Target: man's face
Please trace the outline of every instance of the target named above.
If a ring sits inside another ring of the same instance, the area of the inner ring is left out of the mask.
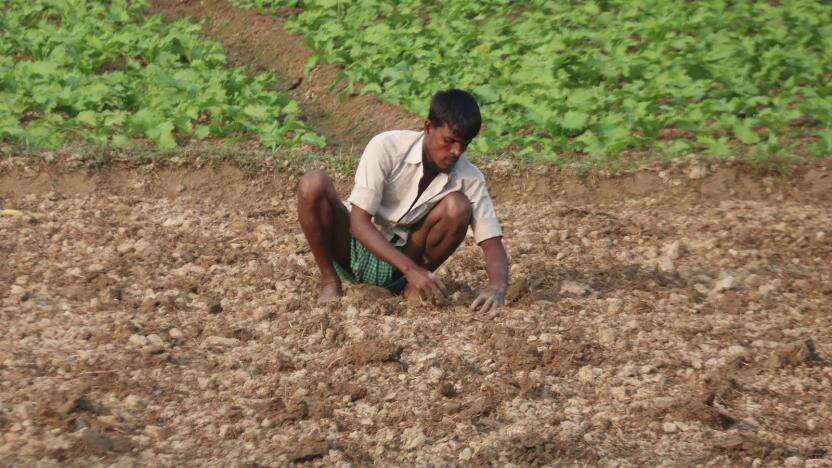
[[[454,134],[448,125],[444,125],[440,127],[433,126],[430,121],[426,121],[425,126],[425,133],[423,147],[427,156],[432,163],[440,172],[449,173],[452,169],[459,158],[466,150],[470,140],[466,140]]]

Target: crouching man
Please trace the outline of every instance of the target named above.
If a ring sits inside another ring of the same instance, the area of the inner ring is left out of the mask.
[[[502,231],[482,174],[465,156],[466,148],[481,129],[481,114],[475,99],[464,91],[454,89],[438,93],[433,97],[423,131],[390,131],[379,134],[370,140],[360,160],[355,177],[355,184],[346,204],[341,201],[329,177],[322,171],[309,172],[302,177],[298,186],[298,211],[299,221],[321,274],[318,302],[328,302],[342,296],[341,279],[382,286],[394,293],[403,292],[407,298],[440,299],[444,294],[433,272],[454,252],[464,239],[470,224],[476,242],[483,251],[489,284],[470,305],[472,309],[484,311],[504,305],[509,261],[502,242]]]

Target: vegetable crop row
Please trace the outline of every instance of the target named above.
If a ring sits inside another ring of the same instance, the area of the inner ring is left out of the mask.
[[[603,0],[593,1],[531,0],[523,2],[504,0],[232,0],[236,5],[266,11],[283,9],[291,15],[285,27],[303,35],[318,55],[309,62],[310,68],[321,59],[340,65],[350,90],[360,84],[362,92],[371,93],[423,116],[432,93],[452,86],[471,90],[478,98],[485,113],[485,130],[473,148],[488,152],[508,150],[515,154],[578,152],[604,156],[625,154],[629,151],[657,151],[666,155],[697,153],[721,157],[736,154],[775,154],[799,150],[808,155],[825,156],[832,152],[832,4],[824,0],[784,0],[777,2],[746,0]]]
[[[0,139],[37,147],[55,147],[70,139],[117,146],[130,145],[133,138],[151,139],[162,149],[172,149],[180,141],[213,137],[257,137],[262,145],[272,148],[310,144],[322,146],[325,142],[300,119],[298,105],[284,93],[268,91],[273,79],[267,74],[249,76],[246,69],[229,68],[221,45],[201,39],[199,26],[185,20],[165,24],[160,16],[143,15],[144,2],[119,0],[0,0]]]

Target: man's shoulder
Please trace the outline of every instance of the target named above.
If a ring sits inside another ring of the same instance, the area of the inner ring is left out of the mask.
[[[454,170],[458,176],[464,179],[473,179],[484,182],[485,181],[485,177],[481,171],[468,159],[466,154],[463,154],[454,166]]]
[[[422,135],[422,132],[410,130],[390,130],[378,134],[373,137],[368,144],[368,148],[382,151],[390,155],[402,155],[410,150],[414,143],[417,142]]]

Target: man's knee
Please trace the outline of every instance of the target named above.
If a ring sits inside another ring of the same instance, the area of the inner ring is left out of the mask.
[[[319,170],[308,172],[301,177],[298,183],[297,190],[297,195],[299,199],[306,200],[314,200],[320,197],[326,192],[327,186],[331,183],[329,178],[325,171]]]
[[[460,192],[452,192],[445,197],[443,201],[445,205],[446,215],[451,219],[459,222],[467,226],[471,218],[473,209],[470,201],[464,193]]]

